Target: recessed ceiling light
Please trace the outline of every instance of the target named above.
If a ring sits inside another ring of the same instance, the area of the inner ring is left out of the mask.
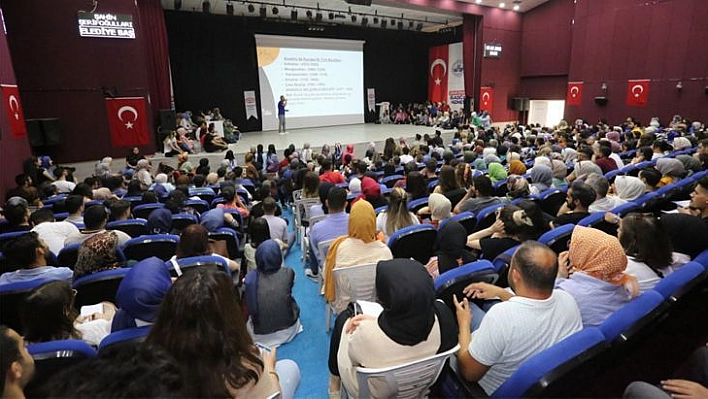
[[[499,3],[499,7],[502,8],[506,7],[505,6],[505,4],[506,3],[503,2]]]
[[[482,0],[476,0],[477,5],[478,4],[481,4],[482,2]]]
[[[521,7],[517,4],[513,6],[513,10],[518,11],[520,8]]]

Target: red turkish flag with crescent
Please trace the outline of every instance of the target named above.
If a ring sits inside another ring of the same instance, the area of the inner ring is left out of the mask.
[[[627,105],[630,106],[645,106],[648,101],[648,93],[650,80],[628,80]]]
[[[27,131],[23,112],[19,94],[18,85],[1,85],[4,104],[7,110],[10,126],[10,130],[12,137],[16,139],[27,137]]]
[[[149,130],[147,118],[147,105],[145,97],[127,97],[125,98],[106,98],[106,109],[107,111],[112,144],[115,147],[136,146],[147,145],[149,142]]]
[[[494,89],[490,87],[481,87],[480,98],[480,103],[479,110],[482,111],[487,110],[490,115],[493,111],[494,95]]]
[[[429,99],[433,102],[438,102],[447,101],[448,93],[449,45],[442,45],[429,48],[429,64],[428,68],[429,88]]]
[[[573,106],[578,106],[582,104],[582,94],[583,82],[569,82],[567,86],[567,90],[566,105]]]

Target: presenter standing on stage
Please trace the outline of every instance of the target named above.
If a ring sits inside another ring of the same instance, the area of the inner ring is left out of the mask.
[[[284,135],[282,134],[287,134],[286,127],[285,113],[286,111],[287,100],[284,95],[281,95],[278,104],[278,108],[279,130],[279,134]]]

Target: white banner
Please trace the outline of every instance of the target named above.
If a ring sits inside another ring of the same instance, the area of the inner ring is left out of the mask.
[[[375,108],[375,102],[376,97],[375,94],[375,89],[373,88],[368,88],[367,91],[367,95],[368,111],[370,112],[374,112]]]
[[[256,102],[255,91],[244,91],[244,99],[246,115],[246,119],[250,119],[252,117],[258,119],[256,106]]]
[[[447,102],[452,110],[458,110],[463,108],[465,96],[464,79],[463,57],[462,42],[449,44],[448,51],[448,63],[449,73],[447,74],[448,82],[448,95]]]

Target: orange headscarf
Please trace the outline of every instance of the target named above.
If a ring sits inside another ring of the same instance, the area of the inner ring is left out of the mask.
[[[520,175],[520,176],[524,175],[527,171],[527,168],[524,163],[518,160],[514,160],[510,162],[509,167],[509,174]]]
[[[569,249],[569,260],[574,271],[578,271],[615,285],[624,285],[631,293],[633,297],[637,295],[639,291],[637,280],[632,276],[623,273],[627,266],[628,261],[625,253],[618,239],[599,230],[590,227],[576,226],[572,234]]]
[[[335,298],[335,286],[333,276],[333,270],[335,266],[337,249],[342,242],[348,238],[354,238],[359,239],[367,244],[377,240],[376,223],[376,215],[374,209],[370,203],[362,199],[352,205],[349,218],[348,227],[348,235],[337,238],[331,245],[327,253],[324,270],[324,290],[326,301],[333,301]]]

